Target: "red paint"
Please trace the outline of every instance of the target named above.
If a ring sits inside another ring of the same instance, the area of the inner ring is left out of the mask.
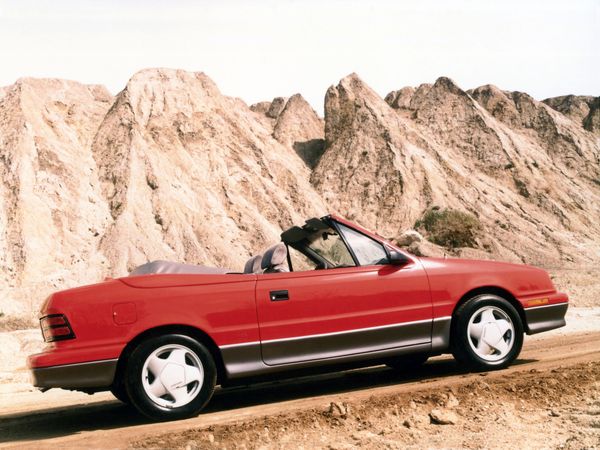
[[[261,340],[267,340],[335,332],[429,319],[432,317],[432,307],[427,277],[420,263],[415,262],[403,267],[371,266],[300,272],[264,274],[258,277],[256,294]],[[289,301],[272,302],[269,297],[270,290],[288,289],[290,297]]]
[[[153,328],[168,325],[185,325],[201,329],[219,346],[240,343],[343,331],[450,316],[459,300],[473,289],[486,286],[499,287],[509,292],[524,306],[528,300],[540,297],[549,298],[549,304],[569,301],[565,294],[557,293],[546,271],[528,266],[487,261],[472,261],[453,259],[419,258],[407,254],[412,261],[406,266],[372,266],[289,273],[250,275],[229,274],[223,275],[150,275],[107,280],[101,283],[58,292],[49,297],[42,307],[41,315],[65,314],[74,331],[75,339],[48,344],[44,352],[29,357],[29,366],[39,367],[118,358],[127,343],[143,332]],[[290,301],[270,302],[269,291],[288,289]],[[381,237],[338,217],[332,218],[384,243]]]

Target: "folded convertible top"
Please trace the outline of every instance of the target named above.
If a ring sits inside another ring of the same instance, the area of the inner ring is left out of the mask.
[[[224,274],[233,271],[223,268],[186,264],[161,260],[156,260],[139,266],[132,271],[128,276],[133,276],[151,274]]]

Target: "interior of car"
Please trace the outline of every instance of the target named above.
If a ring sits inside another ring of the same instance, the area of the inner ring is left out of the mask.
[[[254,274],[307,271],[371,265],[380,265],[394,263],[393,259],[403,256],[392,250],[368,236],[327,216],[322,218],[311,218],[301,227],[295,225],[281,234],[281,241],[263,252],[252,256],[245,264],[242,272],[236,272],[229,269],[187,264],[159,260],[144,264],[131,271],[130,276],[153,274],[220,274],[235,273]]]
[[[245,266],[244,273],[264,273],[317,270],[348,267],[353,267],[359,265],[380,265],[389,263],[389,252],[382,244],[359,232],[329,218],[325,217],[320,219],[313,218],[306,221],[305,225],[301,227],[295,226],[285,231],[281,235],[282,241],[269,249],[263,254],[256,255],[249,259]],[[258,260],[262,261],[259,266]]]

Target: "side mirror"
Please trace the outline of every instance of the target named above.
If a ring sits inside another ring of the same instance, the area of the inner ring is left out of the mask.
[[[408,264],[411,260],[403,254],[395,250],[389,249],[388,252],[388,259],[390,264],[396,266],[402,266]]]

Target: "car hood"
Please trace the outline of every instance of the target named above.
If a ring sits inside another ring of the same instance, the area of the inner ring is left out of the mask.
[[[487,260],[473,260],[454,258],[442,258],[420,257],[418,259],[428,274],[432,276],[443,274],[447,276],[455,276],[471,280],[482,285],[500,285],[508,287],[515,295],[538,292],[547,292],[556,290],[547,272],[537,267],[521,264]]]

